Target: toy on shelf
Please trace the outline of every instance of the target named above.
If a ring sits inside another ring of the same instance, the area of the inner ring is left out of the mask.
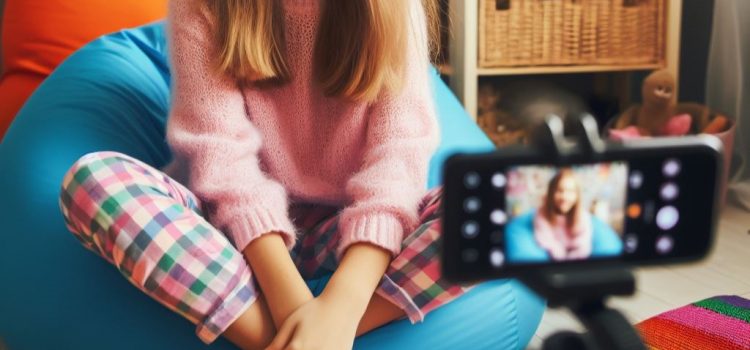
[[[561,116],[566,123],[571,122],[573,116],[577,116],[589,111],[586,105],[579,96],[551,82],[540,80],[521,80],[508,83],[499,88],[490,83],[485,83],[480,86],[478,102],[479,107],[477,121],[479,125],[498,148],[514,144],[527,143],[531,131],[544,122],[545,118],[551,114]]]
[[[703,104],[688,102],[677,103],[674,94],[675,80],[670,73],[664,70],[651,73],[644,81],[642,90],[643,98],[643,104],[632,106],[620,115],[612,120],[607,128],[609,137],[614,140],[623,140],[644,137],[653,137],[678,136],[702,134],[709,134],[718,138],[723,143],[723,171],[721,188],[722,196],[721,202],[724,202],[732,158],[735,125],[732,120],[727,116],[712,110]]]
[[[632,106],[615,119],[614,127],[609,130],[609,136],[614,139],[619,140],[641,137],[658,136],[679,136],[703,133],[717,134],[727,131],[731,126],[731,121],[723,115],[712,113],[708,107],[695,103],[677,103],[675,97],[675,79],[667,70],[659,70],[652,73],[644,80],[642,90],[642,104]]]

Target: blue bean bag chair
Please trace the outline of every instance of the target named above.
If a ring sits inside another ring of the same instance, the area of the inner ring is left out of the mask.
[[[170,78],[163,24],[155,24],[105,36],[91,43],[70,57],[40,86],[20,112],[0,146],[0,334],[10,349],[234,349],[231,344],[222,339],[209,346],[202,344],[195,335],[193,325],[164,308],[131,285],[110,264],[84,249],[66,229],[58,205],[58,196],[63,175],[77,158],[92,151],[112,150],[125,153],[158,167],[167,163],[171,156],[165,140],[165,120],[169,106]],[[538,326],[545,304],[517,281],[502,280],[482,284],[460,298],[428,315],[424,323],[412,325],[406,320],[394,322],[357,339],[356,349],[517,349],[525,347]],[[447,88],[434,73],[434,87],[443,133],[443,142],[431,165],[430,186],[438,185],[441,163],[453,151],[487,151],[493,146],[470,120]],[[307,281],[314,294],[322,291],[327,279]]]
[[[507,257],[508,261],[519,263],[536,263],[549,261],[550,257],[546,250],[545,250],[538,245],[534,237],[533,224],[533,219],[536,211],[530,211],[530,212],[519,216],[510,221],[506,226],[505,231],[505,240]],[[617,256],[621,254],[623,249],[622,241],[614,230],[601,220],[592,216],[593,241],[592,244],[592,258],[597,258]]]

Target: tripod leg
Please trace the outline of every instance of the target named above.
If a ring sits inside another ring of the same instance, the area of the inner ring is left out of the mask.
[[[542,350],[592,350],[596,349],[593,345],[591,339],[586,335],[571,331],[562,331],[552,335],[543,341]]]
[[[627,350],[647,350],[636,330],[624,316],[618,310],[607,308],[602,301],[585,304],[573,310],[576,315],[588,330],[591,337],[596,344],[598,349]]]

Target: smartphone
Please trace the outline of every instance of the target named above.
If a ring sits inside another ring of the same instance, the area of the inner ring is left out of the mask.
[[[453,281],[464,282],[516,276],[533,269],[562,267],[570,268],[619,263],[635,265],[661,264],[691,261],[703,258],[711,248],[718,215],[718,192],[722,166],[721,143],[710,135],[693,137],[639,140],[609,145],[604,152],[594,154],[574,153],[561,156],[529,148],[506,149],[484,154],[454,154],[444,164],[442,215],[443,222],[442,267],[444,276]]]

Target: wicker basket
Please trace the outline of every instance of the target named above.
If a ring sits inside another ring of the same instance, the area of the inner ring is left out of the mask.
[[[660,64],[664,63],[666,23],[666,0],[480,0],[479,29],[479,67],[486,67],[577,65],[625,65]]]

